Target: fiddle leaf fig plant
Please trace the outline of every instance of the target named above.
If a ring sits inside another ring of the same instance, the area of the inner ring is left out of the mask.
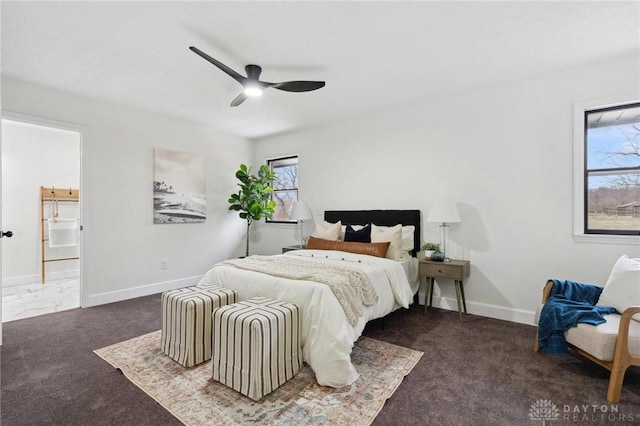
[[[275,174],[267,164],[261,165],[256,174],[252,174],[252,168],[244,164],[241,164],[235,175],[239,181],[238,185],[240,188],[238,192],[230,195],[228,201],[230,211],[235,211],[239,212],[239,217],[247,221],[246,250],[246,256],[249,256],[249,233],[250,227],[253,221],[260,220],[264,218],[271,218],[275,210],[276,203],[270,198],[273,191],[271,184],[275,178]]]

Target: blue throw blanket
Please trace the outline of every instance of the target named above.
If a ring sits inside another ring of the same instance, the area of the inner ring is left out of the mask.
[[[568,354],[568,348],[564,333],[567,329],[577,326],[579,322],[596,325],[606,322],[603,315],[615,312],[615,308],[595,306],[603,289],[597,286],[569,281],[552,280],[554,284],[549,298],[543,307],[540,316],[538,327],[538,338],[540,350],[549,354]]]

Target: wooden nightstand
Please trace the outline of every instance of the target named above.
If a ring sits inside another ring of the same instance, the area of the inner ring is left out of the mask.
[[[425,278],[427,285],[425,296],[425,304],[424,315],[426,315],[428,307],[432,305],[434,278],[444,278],[453,279],[456,291],[457,305],[461,323],[463,319],[462,312],[467,313],[466,304],[463,286],[463,280],[470,275],[470,262],[465,260],[453,260],[446,262],[437,262],[429,260],[419,260],[419,271],[420,283]]]
[[[283,254],[289,251],[296,250],[304,249],[305,247],[302,245],[292,245],[288,246],[282,247],[282,252]]]

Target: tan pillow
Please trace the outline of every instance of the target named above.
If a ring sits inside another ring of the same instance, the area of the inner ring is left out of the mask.
[[[371,225],[371,243],[384,242],[391,242],[385,257],[395,260],[403,260],[402,239],[402,226],[401,224],[391,227],[377,226],[374,224]]]
[[[324,221],[321,223],[316,223],[315,229],[311,236],[318,238],[329,240],[334,240],[336,241],[341,239],[342,231],[341,233],[342,224],[340,220],[336,223],[331,223]]]
[[[346,242],[342,241],[331,241],[310,236],[305,249],[332,250],[336,250],[359,254],[363,254],[378,257],[385,257],[390,244],[389,242],[375,243]]]

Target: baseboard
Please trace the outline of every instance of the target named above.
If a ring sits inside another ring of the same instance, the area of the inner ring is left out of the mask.
[[[203,275],[199,275],[185,278],[149,284],[132,288],[95,294],[82,297],[81,306],[82,308],[107,304],[163,292],[165,291],[184,287],[197,284]]]
[[[493,305],[471,302],[466,300],[467,313],[475,315],[519,323],[530,325],[534,325],[535,312],[516,309]],[[457,300],[434,296],[432,303],[433,307],[454,311],[458,311]],[[419,292],[419,303],[424,304],[424,294]]]
[[[27,275],[10,277],[2,277],[2,287],[18,286],[28,284],[41,283],[41,274],[31,274]],[[45,277],[46,281],[60,280],[65,279],[75,278],[79,277],[80,271],[77,269],[70,270],[47,272]]]

